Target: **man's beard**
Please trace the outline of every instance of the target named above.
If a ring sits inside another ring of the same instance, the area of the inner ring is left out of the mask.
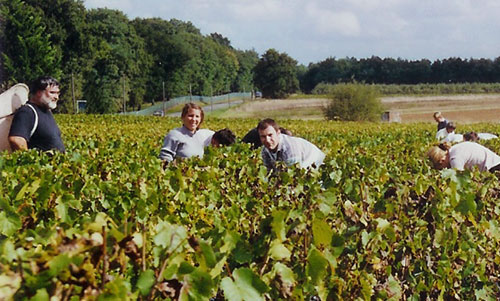
[[[55,101],[50,101],[48,104],[49,109],[53,110],[54,109],[57,107],[57,102]]]
[[[48,108],[52,110],[56,108],[57,106],[57,101],[53,101],[48,98],[42,98],[43,102],[46,106]]]

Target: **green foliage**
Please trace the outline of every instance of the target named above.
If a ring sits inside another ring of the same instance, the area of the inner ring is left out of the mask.
[[[239,68],[238,73],[232,88],[233,91],[242,91],[246,92],[254,90],[253,69],[256,65],[259,59],[257,53],[253,50],[241,51],[237,50],[236,54],[238,61]]]
[[[185,95],[212,95],[229,92],[231,88],[237,80],[237,76],[240,69],[237,53],[231,46],[227,39],[218,34],[213,34],[208,37],[201,36],[198,31],[193,30],[192,24],[174,20],[167,21],[156,18],[150,19],[135,19],[132,23],[138,33],[145,41],[148,46],[147,50],[153,59],[152,66],[148,81],[148,87],[150,87],[146,93],[146,98],[152,100],[161,100],[163,96],[163,85],[165,89],[165,97],[170,98]],[[242,69],[243,75],[246,69]]]
[[[493,59],[463,59],[454,57],[432,62],[427,59],[412,61],[400,59],[373,57],[360,59],[352,58],[344,58],[338,59],[330,57],[320,62],[309,65],[307,71],[301,78],[301,89],[308,93],[321,83],[335,84],[352,82],[354,80],[371,84],[396,85],[410,85],[441,84],[494,83],[499,82],[500,58]]]
[[[257,64],[254,68],[254,80],[256,87],[262,91],[263,97],[270,98],[286,98],[291,94],[298,90],[299,84],[297,77],[297,62],[285,53],[280,53],[273,49],[269,49],[262,56]]]
[[[92,49],[99,49],[93,53],[91,68],[84,74],[87,80],[83,88],[84,96],[87,100],[87,113],[114,113],[123,107],[123,101],[130,103],[129,94],[133,90],[133,106],[139,106],[144,95],[148,69],[151,64],[151,57],[146,53],[143,39],[139,37],[125,15],[119,11],[106,9],[96,9],[88,12],[87,17],[89,28],[90,44]]]
[[[62,73],[58,78],[62,83],[60,99],[57,110],[59,112],[73,112],[71,77],[73,73],[74,81],[74,89],[75,99],[82,99],[83,94],[82,91],[83,73],[90,68],[92,60],[90,59],[92,51],[87,43],[89,39],[87,36],[86,10],[82,1],[68,0],[26,0],[25,3],[37,9],[37,14],[41,16],[41,21],[45,28],[45,32],[49,34],[49,39],[53,47],[57,51],[57,55],[61,57],[60,66]]]
[[[51,75],[58,78],[61,74],[61,54],[54,46],[43,22],[43,17],[37,9],[20,0],[1,1],[0,12],[4,19],[3,29],[4,43],[2,57],[7,79],[9,85],[21,82],[29,82],[42,75]]]
[[[302,123],[283,120],[279,124],[319,146],[327,155],[324,165],[314,172],[292,167],[276,174],[268,174],[261,161],[259,152],[242,143],[219,149],[207,148],[204,157],[181,160],[164,168],[157,156],[165,132],[179,125],[179,119],[104,115],[56,115],[67,147],[67,153],[50,155],[33,151],[0,155],[0,294],[14,300],[31,298],[50,299],[160,299],[301,300],[317,296],[324,300],[382,300],[495,299],[500,293],[498,286],[500,234],[499,182],[496,174],[476,171],[435,171],[425,160],[425,152],[434,139],[434,124],[387,124],[317,121]],[[256,120],[246,119],[232,124],[231,128],[240,137],[255,126]],[[229,120],[207,118],[205,126],[214,130],[226,126]],[[498,132],[500,126],[492,124],[475,124],[475,131]],[[486,146],[499,153],[500,141],[489,140]]]
[[[380,120],[380,115],[382,111],[382,107],[378,92],[375,88],[369,85],[357,84],[341,84],[333,86],[330,92],[331,101],[325,109],[325,117],[330,120],[363,121],[376,121]]]
[[[500,93],[500,84],[496,83],[471,83],[457,84],[450,83],[446,84],[426,84],[404,85],[391,85],[375,84],[370,86],[374,87],[382,96],[413,95],[435,95],[458,94],[470,94],[493,93]],[[327,95],[332,93],[337,84],[320,83],[310,92],[314,95]]]

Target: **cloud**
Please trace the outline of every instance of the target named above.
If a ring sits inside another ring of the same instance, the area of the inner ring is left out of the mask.
[[[314,2],[310,2],[305,8],[305,16],[312,24],[314,30],[322,34],[338,34],[346,36],[356,36],[360,34],[361,30],[357,16],[353,13],[348,11],[338,11],[330,10],[318,7]]]
[[[254,48],[257,52],[262,53],[271,48],[284,52],[306,64],[323,60],[330,56],[341,57],[368,57],[375,55],[382,57],[421,58],[438,59],[452,56],[471,57],[495,57],[500,49],[500,19],[497,15],[500,10],[500,0],[334,0],[185,0],[85,0],[85,7],[106,7],[123,11],[130,18],[158,17],[168,20],[174,18],[184,21],[190,21],[205,34],[217,32],[230,39],[233,47],[244,50]]]

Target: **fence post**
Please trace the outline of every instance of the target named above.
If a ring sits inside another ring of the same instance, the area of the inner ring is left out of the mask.
[[[126,110],[126,102],[125,93],[126,95],[125,90],[125,77],[123,77],[123,111],[125,114]]]
[[[210,95],[211,99],[210,97],[211,101],[211,112],[213,112],[213,90],[211,84],[210,87]]]
[[[74,114],[77,113],[77,110],[75,96],[74,77],[73,73],[72,72],[71,75],[71,80],[72,94],[73,108],[73,112]]]
[[[165,83],[163,80],[162,84],[163,94],[163,115],[167,114],[166,113],[166,109],[165,96]]]

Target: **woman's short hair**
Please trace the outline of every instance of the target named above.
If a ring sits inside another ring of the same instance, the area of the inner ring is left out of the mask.
[[[448,151],[451,146],[447,143],[441,143],[441,144],[433,146],[428,150],[427,155],[427,156],[430,160],[436,169],[440,164],[440,162],[443,157],[447,155]]]
[[[195,109],[200,111],[201,120],[200,121],[200,125],[201,125],[204,119],[204,112],[202,108],[198,104],[192,103],[189,103],[185,104],[182,110],[181,116],[182,118],[186,116],[190,109]]]

